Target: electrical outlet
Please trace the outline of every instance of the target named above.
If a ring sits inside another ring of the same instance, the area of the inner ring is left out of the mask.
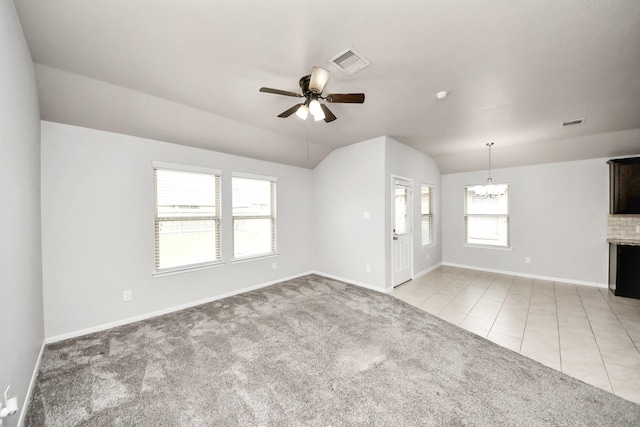
[[[123,301],[131,301],[132,299],[132,291],[130,290],[126,290],[124,291],[123,292]]]
[[[368,272],[371,272],[371,267],[370,265],[366,265],[365,269],[367,273]]]
[[[364,219],[370,219],[370,212],[368,211],[364,211],[363,216]]]
[[[529,257],[525,257],[525,262],[526,264],[530,264],[531,262],[531,258]]]
[[[275,270],[277,269],[277,263],[273,262],[275,263],[272,263],[272,269]]]
[[[635,232],[636,234],[640,234],[640,225],[636,225],[635,228]]]
[[[430,258],[430,253],[427,252],[426,255],[426,259],[429,260]]]

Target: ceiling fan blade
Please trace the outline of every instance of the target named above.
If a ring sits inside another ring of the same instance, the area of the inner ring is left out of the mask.
[[[337,119],[337,118],[330,110],[326,105],[322,104],[321,103],[321,107],[325,115],[324,121],[327,123],[331,122]]]
[[[313,67],[310,79],[309,86],[309,90],[314,93],[320,94],[323,90],[325,85],[328,80],[330,73],[329,71],[319,67]]]
[[[262,92],[275,94],[288,96],[297,97],[302,97],[303,95],[293,92],[276,89],[264,87],[261,87],[259,91]]]
[[[352,94],[330,94],[323,98],[330,103],[364,103],[365,97],[365,93],[356,93]]]
[[[290,108],[278,115],[278,117],[282,118],[286,118],[290,116],[297,111],[298,108],[302,105],[304,104],[300,103],[299,103]]]

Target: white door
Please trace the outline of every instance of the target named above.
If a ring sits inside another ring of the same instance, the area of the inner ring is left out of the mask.
[[[393,258],[392,263],[393,272],[392,279],[394,287],[406,282],[412,278],[412,229],[411,225],[412,199],[412,183],[408,181],[393,179],[393,215],[392,254]]]

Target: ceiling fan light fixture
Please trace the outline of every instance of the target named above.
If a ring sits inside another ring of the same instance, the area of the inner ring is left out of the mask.
[[[296,114],[300,119],[305,120],[308,116],[309,112],[309,108],[305,105],[304,104],[300,106],[296,112]]]
[[[314,93],[322,93],[324,87],[328,80],[330,73],[329,71],[319,67],[313,67],[310,79],[309,86],[309,90]]]
[[[322,109],[321,108],[315,113],[316,114],[312,113],[315,120],[316,121],[324,120],[325,119],[325,115]]]
[[[316,99],[312,99],[309,104],[309,110],[311,113],[314,116],[320,112],[322,112],[322,109],[318,100]]]

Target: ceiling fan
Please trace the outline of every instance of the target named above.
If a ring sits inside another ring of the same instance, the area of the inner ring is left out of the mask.
[[[330,94],[322,96],[325,85],[329,77],[330,72],[320,67],[313,67],[310,75],[304,76],[299,80],[299,83],[302,93],[298,93],[265,87],[260,88],[260,92],[296,97],[305,99],[303,103],[297,104],[278,115],[278,117],[285,118],[291,116],[294,112],[301,119],[305,120],[310,112],[316,121],[323,120],[327,123],[334,121],[336,117],[329,109],[326,105],[320,103],[319,100],[324,100],[331,103],[364,103],[365,93],[339,94]]]

